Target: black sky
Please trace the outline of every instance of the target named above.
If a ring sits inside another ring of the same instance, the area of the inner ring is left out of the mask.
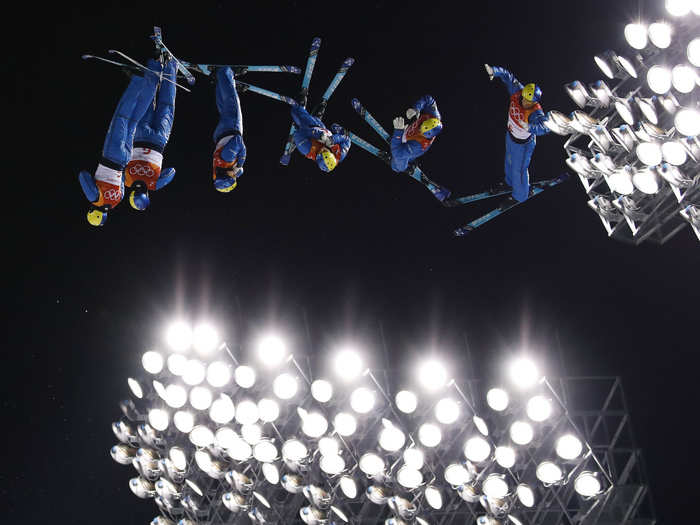
[[[95,169],[112,111],[128,79],[111,66],[81,61],[82,53],[102,54],[112,47],[139,58],[151,52],[148,36],[154,24],[162,25],[166,44],[184,59],[212,63],[303,64],[312,36],[324,38],[310,90],[316,100],[343,59],[352,55],[357,61],[327,107],[326,123],[338,122],[379,146],[378,136],[351,110],[350,99],[356,95],[386,127],[418,97],[428,92],[436,98],[447,128],[421,163],[428,175],[459,193],[474,193],[502,178],[507,95],[501,83],[488,83],[482,63],[507,66],[522,80],[542,85],[544,109],[574,110],[561,85],[576,78],[589,83],[601,77],[591,57],[605,48],[627,51],[621,29],[637,15],[650,20],[661,16],[663,1],[584,0],[528,2],[373,2],[369,3],[233,2],[125,6],[107,2],[78,7],[62,5],[12,18],[5,79],[9,83],[6,164],[6,288],[2,412],[9,416],[0,491],[8,523],[86,523],[93,513],[103,513],[104,523],[146,523],[155,515],[154,503],[137,501],[127,488],[128,473],[109,458],[112,422],[128,375],[136,373],[141,352],[158,337],[163,322],[176,312],[213,316],[229,339],[273,321],[302,333],[302,311],[306,309],[316,352],[335,336],[348,334],[376,341],[379,320],[384,323],[392,361],[409,362],[421,346],[435,345],[466,371],[461,335],[469,334],[475,369],[464,373],[477,377],[506,351],[524,342],[541,349],[558,374],[560,356],[571,374],[622,375],[639,445],[644,449],[659,517],[666,522],[689,515],[695,492],[690,473],[697,465],[697,436],[692,430],[697,396],[700,248],[689,228],[665,245],[630,246],[608,239],[597,217],[587,208],[584,189],[573,179],[499,218],[465,239],[452,238],[451,229],[489,210],[489,204],[445,210],[421,186],[355,147],[330,177],[296,154],[287,169],[277,162],[289,125],[288,109],[282,104],[249,93],[242,98],[247,159],[245,174],[233,194],[218,194],[211,185],[211,134],[217,121],[212,86],[202,78],[191,93],[178,93],[175,125],[163,162],[178,169],[174,183],[152,196],[150,210],[139,214],[123,203],[99,231],[85,223],[86,204],[76,179],[79,169]],[[563,171],[562,138],[548,135],[539,141],[530,173],[533,180],[555,177]],[[250,73],[244,80],[294,96],[300,77]]]

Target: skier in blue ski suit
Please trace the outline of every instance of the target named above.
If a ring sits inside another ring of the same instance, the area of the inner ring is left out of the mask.
[[[298,104],[292,106],[291,113],[296,129],[293,140],[297,150],[306,157],[314,161],[323,172],[330,172],[346,157],[351,145],[351,141],[346,131],[339,124],[333,123],[329,130],[320,119],[309,114],[305,108]]]
[[[507,129],[505,140],[505,183],[512,188],[512,195],[500,207],[507,207],[518,202],[524,202],[529,196],[529,174],[528,169],[536,144],[536,136],[546,134],[550,132],[544,123],[547,119],[539,103],[542,93],[540,87],[532,83],[523,86],[513,74],[504,68],[485,64],[485,68],[491,81],[495,77],[499,78],[506,86],[510,96]]]
[[[124,194],[124,185],[123,172],[132,157],[133,142],[137,127],[153,102],[158,84],[159,75],[147,70],[141,75],[133,75],[116,108],[105,139],[101,159],[93,177],[88,171],[80,171],[79,180],[83,192],[92,205],[87,214],[88,221],[91,225],[100,226],[106,222],[109,211],[120,203]],[[174,175],[174,170],[170,169],[157,178],[154,189],[159,189],[171,181]],[[152,58],[147,64],[149,69],[158,73],[162,72],[162,65]]]
[[[246,148],[242,136],[243,130],[242,113],[234,74],[230,67],[224,67],[216,69],[216,103],[220,118],[213,135],[215,146],[213,157],[213,180],[215,189],[220,192],[231,192],[237,185],[237,178],[243,174],[243,168],[246,158]]]
[[[402,172],[407,170],[410,163],[424,154],[430,148],[436,137],[443,129],[441,118],[437,105],[433,97],[429,95],[425,95],[406,111],[406,118],[416,118],[410,125],[406,125],[403,117],[397,117],[393,120],[394,130],[391,140],[391,167],[396,172]]]

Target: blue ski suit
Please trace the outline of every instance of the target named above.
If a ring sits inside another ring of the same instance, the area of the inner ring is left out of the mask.
[[[536,144],[536,136],[546,134],[551,131],[543,124],[547,119],[541,107],[538,103],[526,110],[522,105],[522,92],[523,86],[513,74],[504,68],[500,67],[493,67],[494,76],[500,79],[506,86],[510,95],[510,103],[508,115],[508,128],[505,139],[505,182],[513,189],[512,194],[513,198],[519,202],[525,201],[529,195],[529,174],[528,169]]]
[[[294,143],[297,149],[302,155],[315,161],[317,153],[323,145],[319,140],[324,136],[329,136],[333,145],[329,148],[336,158],[338,164],[346,157],[351,145],[351,141],[345,130],[339,125],[334,123],[329,130],[320,119],[314,116],[310,115],[306,109],[299,105],[295,105],[291,107],[291,115],[296,128],[293,138]]]
[[[405,171],[410,163],[424,154],[430,148],[435,138],[425,139],[420,133],[419,129],[422,122],[429,118],[434,118],[441,119],[436,103],[433,97],[429,95],[425,95],[416,102],[413,107],[420,115],[413,123],[403,130],[395,129],[392,136],[390,144],[391,150],[391,167],[394,171],[399,172]]]
[[[235,179],[243,174],[243,168],[246,158],[246,147],[242,137],[243,131],[242,113],[233,71],[228,67],[216,69],[216,103],[219,114],[219,121],[215,129],[213,136],[215,147],[213,162],[213,176],[215,185],[217,185],[217,168],[224,168],[228,171],[236,167]],[[219,181],[226,185],[225,181]]]

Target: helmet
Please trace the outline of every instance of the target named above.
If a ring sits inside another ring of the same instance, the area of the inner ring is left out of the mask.
[[[237,179],[243,172],[243,168],[239,167],[223,168],[225,167],[216,167],[216,176],[214,180],[214,185],[216,190],[223,193],[228,193],[237,187]]]
[[[333,170],[337,165],[337,160],[335,156],[328,148],[324,147],[320,151],[316,157],[317,164],[321,170],[325,172],[329,172]]]
[[[442,124],[440,119],[434,117],[430,117],[420,124],[420,131],[423,136],[428,139],[432,138],[438,135],[442,130]]]
[[[97,227],[102,226],[106,222],[108,214],[106,211],[97,207],[92,207],[87,214],[87,219],[90,224]]]
[[[529,83],[523,88],[522,93],[523,98],[531,102],[537,102],[541,99],[542,93],[541,88],[533,83]]]
[[[145,210],[149,205],[150,201],[147,189],[143,183],[139,181],[140,182],[135,183],[133,188],[129,195],[129,202],[132,208],[141,211]]]

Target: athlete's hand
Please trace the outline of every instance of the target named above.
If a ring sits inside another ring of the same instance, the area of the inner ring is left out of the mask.
[[[490,65],[486,64],[484,64],[485,69],[489,77],[489,80],[493,80],[494,76],[494,72],[492,67]]]
[[[394,129],[401,130],[405,129],[406,128],[406,124],[405,123],[404,118],[399,116],[399,117],[394,118],[393,123]]]
[[[414,117],[418,118],[419,113],[413,107],[406,109],[406,116],[409,120],[410,119]]]

